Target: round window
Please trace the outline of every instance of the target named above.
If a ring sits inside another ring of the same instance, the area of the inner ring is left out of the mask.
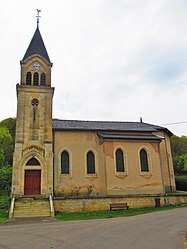
[[[32,102],[32,106],[36,107],[37,105],[38,107],[39,101],[38,99],[37,99],[33,99]]]

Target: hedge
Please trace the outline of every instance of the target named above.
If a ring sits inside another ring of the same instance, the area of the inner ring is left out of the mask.
[[[176,189],[178,190],[187,191],[187,176],[185,175],[181,176],[175,176],[176,185]]]

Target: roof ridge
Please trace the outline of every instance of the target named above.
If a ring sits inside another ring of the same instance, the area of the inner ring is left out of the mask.
[[[114,121],[110,120],[111,121],[103,120],[84,120],[68,119],[55,119],[54,117],[53,121],[66,121],[81,122],[92,122],[107,123],[141,123],[150,125],[147,123],[136,121],[118,121],[112,120]]]

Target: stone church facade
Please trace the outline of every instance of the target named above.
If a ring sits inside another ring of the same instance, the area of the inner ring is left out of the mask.
[[[72,197],[74,196],[82,198],[87,197],[114,197],[140,195],[163,195],[167,192],[171,192],[176,190],[175,185],[173,165],[171,152],[170,139],[172,133],[166,128],[142,122],[117,122],[65,120],[52,119],[52,109],[54,89],[51,84],[51,75],[52,65],[43,41],[39,28],[37,27],[29,46],[21,62],[21,78],[20,83],[16,85],[17,93],[17,108],[16,129],[15,148],[13,162],[13,170],[12,195],[19,197],[35,196]]]

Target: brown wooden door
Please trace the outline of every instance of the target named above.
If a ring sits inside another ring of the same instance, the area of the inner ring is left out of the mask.
[[[24,194],[27,195],[40,195],[41,191],[41,170],[25,170],[25,177]]]

